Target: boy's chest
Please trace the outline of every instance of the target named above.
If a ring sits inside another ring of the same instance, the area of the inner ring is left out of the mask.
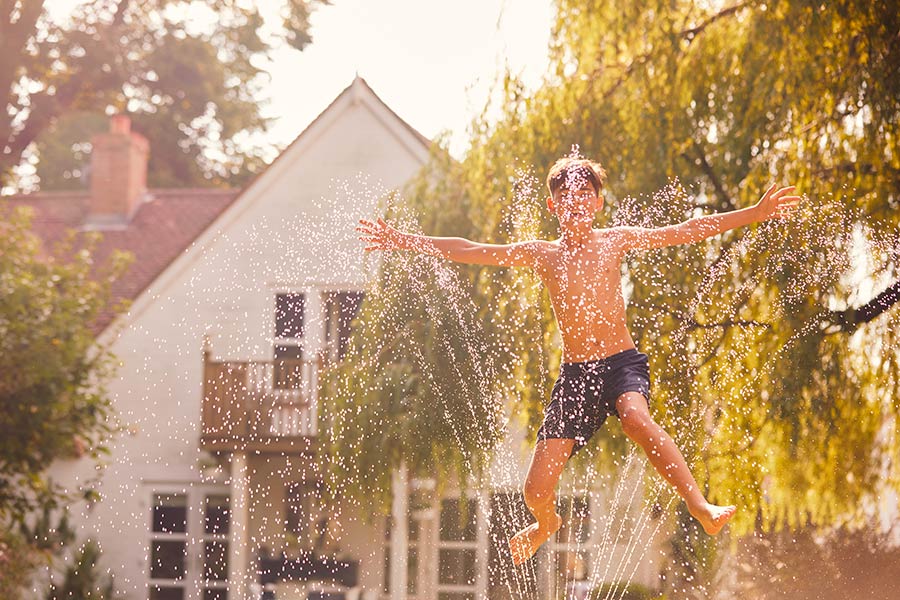
[[[540,269],[541,278],[551,289],[565,296],[570,296],[587,294],[594,295],[605,292],[611,292],[618,288],[621,277],[621,256],[601,249],[586,249],[576,252],[557,251],[547,255]]]

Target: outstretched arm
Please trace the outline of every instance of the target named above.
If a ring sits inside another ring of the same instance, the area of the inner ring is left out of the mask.
[[[701,240],[718,235],[726,231],[753,223],[773,219],[783,219],[791,217],[801,198],[792,194],[795,186],[789,186],[777,189],[773,183],[756,205],[734,211],[697,217],[676,225],[658,228],[623,227],[619,229],[625,237],[625,243],[629,248],[644,249],[694,243]]]
[[[523,242],[503,245],[478,243],[463,238],[426,236],[407,233],[397,230],[380,218],[375,221],[360,220],[356,230],[360,235],[360,239],[366,243],[365,251],[382,250],[408,250],[449,259],[460,263],[504,266],[531,266],[534,253],[534,242]]]

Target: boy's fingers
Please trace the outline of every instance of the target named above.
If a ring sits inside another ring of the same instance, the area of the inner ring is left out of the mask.
[[[774,195],[774,197],[780,199],[797,188],[794,186],[787,186],[779,189]]]
[[[772,194],[775,189],[777,184],[776,183],[772,183],[769,187],[764,194],[764,198],[767,198]]]
[[[796,207],[791,205],[783,205],[779,206],[774,214],[778,218],[784,219],[792,217],[796,211]]]

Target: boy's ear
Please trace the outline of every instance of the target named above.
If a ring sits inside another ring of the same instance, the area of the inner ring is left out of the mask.
[[[552,196],[548,196],[546,201],[548,209],[551,213],[555,214],[555,205]]]

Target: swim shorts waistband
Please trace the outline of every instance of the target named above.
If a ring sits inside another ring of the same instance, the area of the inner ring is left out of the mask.
[[[642,355],[636,348],[630,348],[607,357],[586,361],[562,363],[559,372],[569,374],[581,373],[585,371],[612,368],[625,361],[629,361]]]

